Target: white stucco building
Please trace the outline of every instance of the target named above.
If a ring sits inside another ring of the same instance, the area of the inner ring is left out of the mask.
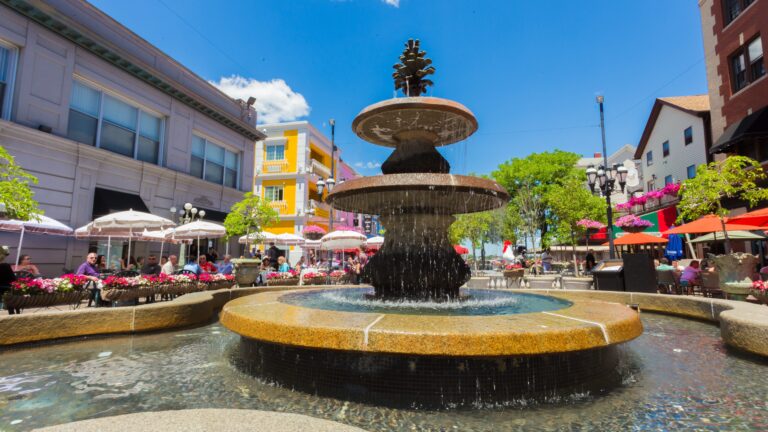
[[[76,0],[22,0],[0,3],[0,54],[1,60],[0,141],[20,165],[40,180],[32,189],[45,214],[76,228],[105,213],[133,208],[173,219],[170,207],[181,208],[186,201],[207,212],[206,220],[222,221],[228,210],[253,184],[254,143],[265,136],[256,129],[256,112],[245,103],[232,99],[87,2]],[[74,268],[89,250],[105,252],[105,242],[92,242],[70,238],[27,235],[22,252],[30,254],[45,276],[59,275],[63,267]],[[142,243],[131,254],[137,256],[159,251],[159,245]],[[0,233],[0,243],[11,246],[14,257],[17,234]],[[111,251],[123,252],[124,242],[113,242]],[[209,243],[223,253],[226,246],[211,238]],[[236,239],[231,246],[237,251]]]
[[[635,159],[636,148],[630,144],[625,144],[607,157],[608,164],[611,168],[614,164],[625,165],[629,169],[627,165],[634,166],[637,178],[642,179],[642,168]],[[618,186],[618,184],[611,195],[611,201],[613,205],[623,203],[627,201],[629,196],[634,192],[641,189],[640,183],[637,187],[626,186],[623,192]],[[577,163],[577,167],[584,168],[591,166],[598,167],[604,165],[604,159],[601,153],[596,153],[591,157],[583,157]]]
[[[664,187],[667,183],[678,183],[694,176],[697,167],[708,162],[708,150],[711,145],[709,106],[709,95],[697,95],[693,96],[656,98],[634,157],[640,160],[644,174],[643,189],[646,192]]]

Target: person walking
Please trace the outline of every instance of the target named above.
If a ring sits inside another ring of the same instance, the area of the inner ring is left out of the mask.
[[[280,255],[280,250],[276,247],[274,242],[271,242],[269,247],[266,252],[266,255],[269,259],[275,269],[277,269],[278,261],[278,259],[281,254]]]

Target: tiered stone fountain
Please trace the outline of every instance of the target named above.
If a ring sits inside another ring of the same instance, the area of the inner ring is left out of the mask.
[[[606,390],[618,376],[615,346],[641,335],[642,327],[637,313],[624,305],[586,300],[568,301],[554,297],[500,291],[459,289],[470,278],[470,270],[453,248],[446,234],[455,214],[477,212],[501,207],[509,199],[506,191],[491,180],[449,174],[449,164],[434,148],[461,141],[477,130],[477,120],[462,104],[443,99],[420,96],[431,82],[425,78],[435,72],[416,41],[409,41],[394,74],[396,89],[402,89],[407,97],[384,101],[365,108],[352,123],[356,134],[369,142],[396,148],[382,167],[383,175],[349,180],[337,186],[327,199],[335,209],[379,215],[386,230],[384,247],[367,263],[364,274],[374,289],[328,287],[320,290],[272,291],[235,300],[224,306],[220,322],[243,337],[234,358],[238,365],[261,378],[303,391],[378,404],[414,407],[446,407],[559,396],[563,393]]]

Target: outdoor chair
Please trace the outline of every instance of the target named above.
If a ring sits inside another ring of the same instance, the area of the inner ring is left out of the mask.
[[[656,270],[657,281],[658,287],[660,292],[671,294],[678,294],[680,290],[677,279],[673,270]]]
[[[720,288],[719,281],[719,277],[717,273],[706,272],[702,272],[702,284],[701,289],[702,295],[707,297],[711,297],[724,298],[724,293]]]

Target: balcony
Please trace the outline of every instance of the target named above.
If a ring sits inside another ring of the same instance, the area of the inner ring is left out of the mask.
[[[326,166],[317,160],[315,159],[310,159],[309,168],[309,172],[325,178],[330,177],[331,173],[330,168]]]
[[[288,160],[276,160],[274,161],[265,161],[262,166],[262,174],[273,174],[284,173],[288,171]]]

